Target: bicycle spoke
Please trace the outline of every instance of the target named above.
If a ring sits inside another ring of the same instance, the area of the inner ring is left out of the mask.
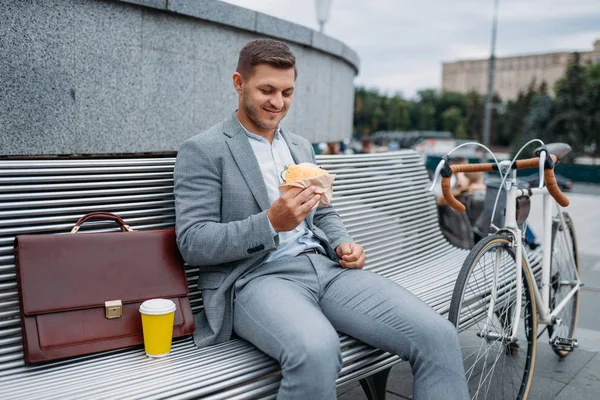
[[[535,316],[531,313],[533,308],[527,272],[524,268],[523,284],[517,292],[516,265],[513,251],[508,247],[506,241],[498,243],[498,239],[490,238],[495,244],[487,248],[486,242],[480,246],[479,253],[473,252],[477,257],[465,262],[468,273],[463,275],[460,304],[453,302],[451,308],[461,304],[458,309],[454,308],[451,313],[458,330],[467,378],[472,399],[490,398],[514,399],[524,393],[531,376],[531,352],[536,338],[532,337],[531,325],[535,320]],[[516,326],[517,337],[515,342],[509,341],[514,326]],[[516,302],[521,299],[520,315],[516,315]],[[491,317],[488,316],[493,303]]]
[[[571,218],[565,213],[563,213],[563,218],[555,218],[555,223],[552,234],[552,254],[550,272],[551,279],[550,294],[550,305],[553,308],[563,301],[573,288],[578,278],[578,272],[577,247]],[[580,293],[576,292],[567,302],[557,315],[557,320],[561,321],[560,325],[556,325],[549,327],[548,331],[551,341],[554,337],[573,338],[576,326],[579,303],[579,297]],[[568,351],[553,349],[557,354],[563,357],[569,354]]]
[[[486,377],[490,375],[495,369],[495,367],[499,360],[501,355],[502,355],[502,351],[499,351],[493,364],[491,368],[490,367],[490,372]],[[488,382],[487,388],[485,392],[485,397],[487,398],[489,391],[490,388],[493,381],[493,379],[489,379],[489,384]]]

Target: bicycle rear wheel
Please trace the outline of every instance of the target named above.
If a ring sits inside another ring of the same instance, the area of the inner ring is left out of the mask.
[[[455,286],[448,318],[458,329],[470,394],[472,399],[522,399],[527,397],[530,389],[534,371],[537,339],[537,320],[533,286],[534,281],[523,259],[522,292],[517,294],[515,253],[507,236],[493,235],[483,239],[472,249],[464,263]],[[491,320],[487,315],[492,299],[494,280],[494,263],[498,263],[494,309]],[[522,298],[521,314],[515,319],[514,315],[517,296]],[[516,342],[509,341],[514,324],[518,325],[517,338]]]
[[[572,220],[567,213],[563,212],[564,225],[558,217],[553,221],[552,230],[552,246],[550,284],[550,301],[551,311],[558,305],[577,284],[577,275],[575,271],[579,272],[579,262],[576,237]],[[551,343],[555,337],[574,339],[578,316],[580,291],[577,291],[569,300],[561,311],[557,314],[557,318],[560,322],[552,326],[548,326],[548,332]],[[561,350],[552,346],[555,353],[563,358],[571,352],[565,350]]]

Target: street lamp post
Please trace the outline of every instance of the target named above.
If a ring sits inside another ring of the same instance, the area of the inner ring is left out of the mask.
[[[319,25],[319,30],[322,34],[324,31],[324,26],[328,19],[332,0],[316,0],[316,8],[317,18]]]
[[[498,0],[494,0],[494,10],[492,30],[492,35],[491,52],[488,71],[488,89],[485,107],[485,113],[483,135],[483,144],[489,148],[490,142],[491,118],[491,113],[494,106],[492,103],[493,92],[494,88],[495,60],[495,50],[496,38],[497,24]]]

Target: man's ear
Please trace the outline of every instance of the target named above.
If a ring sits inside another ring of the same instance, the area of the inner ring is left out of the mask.
[[[232,77],[233,82],[235,90],[240,94],[242,93],[243,79],[240,73],[239,72],[235,72]]]

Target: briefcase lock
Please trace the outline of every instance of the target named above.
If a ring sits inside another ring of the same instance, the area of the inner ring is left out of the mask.
[[[107,301],[105,302],[105,306],[106,318],[109,319],[113,319],[120,318],[122,315],[122,304],[121,300],[114,300],[112,301]]]

